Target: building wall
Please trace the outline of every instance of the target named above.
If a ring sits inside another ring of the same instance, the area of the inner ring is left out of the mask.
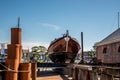
[[[102,58],[102,46],[98,46],[96,49],[96,53],[98,53],[96,55],[97,59],[101,60]]]
[[[96,53],[97,51],[97,59],[101,60],[102,63],[120,63],[120,52],[118,52],[118,48],[120,47],[120,42],[118,42],[114,43],[105,45],[97,46]],[[103,50],[104,50],[104,48],[108,48],[107,49],[105,54]]]

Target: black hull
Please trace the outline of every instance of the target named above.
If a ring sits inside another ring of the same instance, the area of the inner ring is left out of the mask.
[[[50,54],[49,53],[49,58],[55,63],[74,63],[75,58],[77,54],[78,53],[74,53],[64,52],[58,52]]]

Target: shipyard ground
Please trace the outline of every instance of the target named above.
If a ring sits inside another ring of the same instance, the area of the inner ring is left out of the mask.
[[[40,71],[37,72],[37,79],[35,80],[69,80],[67,76],[61,73],[60,71],[52,69],[53,68],[45,68],[47,69],[43,68],[43,70],[41,67]]]
[[[63,69],[63,72],[61,72],[62,70],[60,69],[55,69],[49,68],[45,67],[47,68],[42,68],[38,71],[37,72],[37,80],[120,80],[120,66],[113,66],[115,67],[111,66],[113,67],[103,65],[99,66],[101,65],[87,65],[83,64],[85,65],[81,64],[74,64],[70,65],[64,68],[61,69]],[[67,76],[66,74],[67,72]]]

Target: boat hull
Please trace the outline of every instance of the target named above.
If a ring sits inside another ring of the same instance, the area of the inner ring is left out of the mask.
[[[55,63],[73,63],[77,54],[80,49],[80,46],[78,42],[75,38],[72,38],[72,37],[67,34],[69,33],[66,33],[66,35],[57,39],[55,39],[55,40],[51,42],[50,47],[49,45],[48,50],[49,58]]]
[[[50,54],[49,53],[49,58],[53,61],[51,62],[58,63],[73,63],[77,54],[76,53],[66,52],[58,52]]]

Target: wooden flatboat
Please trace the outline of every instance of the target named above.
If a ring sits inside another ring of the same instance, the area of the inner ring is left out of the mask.
[[[55,63],[73,63],[75,59],[75,57],[76,57],[79,50],[80,50],[80,46],[78,42],[75,38],[73,38],[70,36],[69,35],[68,30],[65,35],[62,35],[64,36],[57,39],[53,40],[48,48],[48,50],[49,58]]]

